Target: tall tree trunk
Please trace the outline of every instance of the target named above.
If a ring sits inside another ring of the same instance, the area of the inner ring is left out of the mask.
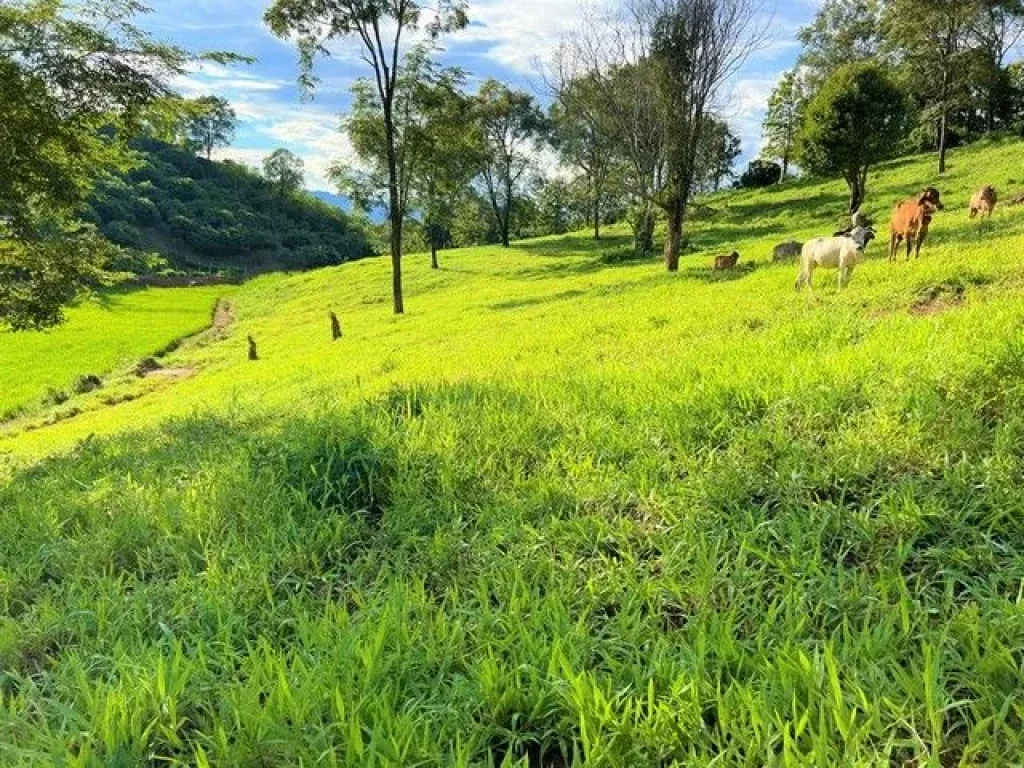
[[[850,191],[849,206],[848,211],[851,215],[858,211],[863,201],[865,192],[866,169],[863,173],[859,170],[854,170],[846,178]]]
[[[388,169],[390,238],[391,257],[392,261],[393,305],[395,314],[404,314],[404,306],[401,267],[403,212],[401,208],[397,162],[395,149],[393,117],[390,103],[385,102],[384,109]]]
[[[598,193],[595,191],[593,198],[592,209],[594,233],[594,239],[599,240],[601,236],[600,233],[600,201]]]
[[[782,172],[780,178],[779,183],[781,183],[787,179],[788,175],[789,162],[789,158],[788,153],[784,154],[782,159],[783,163],[782,168]]]
[[[684,214],[683,201],[677,196],[669,206],[667,212],[668,216],[666,236],[664,247],[664,258],[667,271],[672,272],[678,271],[682,240],[682,233]]]
[[[943,174],[946,170],[946,159],[948,135],[948,112],[945,108],[941,115],[939,129],[939,152],[938,173]]]
[[[513,194],[511,178],[511,170],[509,170],[506,178],[505,191],[506,195],[505,202],[505,209],[503,221],[501,223],[501,238],[503,247],[507,248],[510,244],[510,226],[513,210]]]
[[[437,242],[438,238],[437,233],[437,228],[435,225],[431,224],[428,229],[429,235],[431,258],[431,268],[436,270],[440,268],[437,256]]]

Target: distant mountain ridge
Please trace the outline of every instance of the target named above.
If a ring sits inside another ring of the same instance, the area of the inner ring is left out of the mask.
[[[353,210],[353,204],[347,197],[323,190],[316,190],[308,192],[310,195],[325,203],[348,213]],[[387,210],[383,207],[376,207],[369,213],[369,220],[377,225],[387,220]]]

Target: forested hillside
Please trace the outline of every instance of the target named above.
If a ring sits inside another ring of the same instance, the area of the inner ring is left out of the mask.
[[[285,192],[244,166],[232,162],[213,163],[182,148],[146,138],[134,145],[143,161],[134,170],[101,184],[91,199],[86,217],[96,223],[104,236],[118,245],[163,256],[174,268],[190,270],[225,270],[245,274],[276,269],[302,269],[334,265],[371,255],[371,248],[363,231],[352,223],[345,213],[306,194]]]

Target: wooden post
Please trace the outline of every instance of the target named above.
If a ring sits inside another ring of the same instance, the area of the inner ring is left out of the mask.
[[[255,339],[250,335],[248,337],[248,359],[251,361],[255,361],[259,360]]]
[[[342,331],[340,322],[337,316],[333,311],[330,315],[332,331],[332,340],[336,341],[342,337]]]

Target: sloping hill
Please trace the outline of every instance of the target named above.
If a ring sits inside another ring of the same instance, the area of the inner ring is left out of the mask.
[[[105,236],[122,246],[160,253],[177,269],[228,270],[246,275],[273,270],[307,269],[339,264],[371,255],[371,248],[363,232],[351,224],[346,212],[304,193],[285,194],[244,166],[229,162],[210,162],[188,151],[152,140],[136,143],[143,163],[127,174],[102,186],[93,197],[87,217],[98,223]]]
[[[19,462],[74,447],[73,452],[13,472],[0,491],[0,586],[9,617],[0,624],[0,667],[8,669],[0,741],[12,756],[220,764],[539,765],[1010,765],[1024,760],[1021,588],[1024,569],[1024,208],[1001,208],[990,223],[967,220],[968,193],[979,184],[1019,185],[1024,144],[962,149],[939,184],[947,204],[919,261],[888,264],[877,243],[842,295],[824,278],[815,297],[792,293],[795,266],[767,263],[776,241],[831,231],[842,213],[842,186],[812,183],[712,200],[719,213],[690,232],[697,249],[677,275],[620,258],[627,238],[596,244],[580,236],[445,253],[438,273],[421,257],[408,258],[407,317],[389,315],[387,261],[372,260],[301,275],[260,277],[237,290],[237,321],[220,340],[184,346],[167,360],[197,373],[112,408],[87,394],[74,403],[81,413],[50,426],[21,422],[0,443]],[[932,158],[912,158],[881,170],[870,182],[873,213],[932,181]],[[735,247],[757,267],[720,277],[705,267],[714,252]],[[331,342],[327,312],[340,314],[346,335]],[[247,335],[257,339],[261,361],[245,360]],[[139,384],[127,377],[109,386],[131,394]]]

